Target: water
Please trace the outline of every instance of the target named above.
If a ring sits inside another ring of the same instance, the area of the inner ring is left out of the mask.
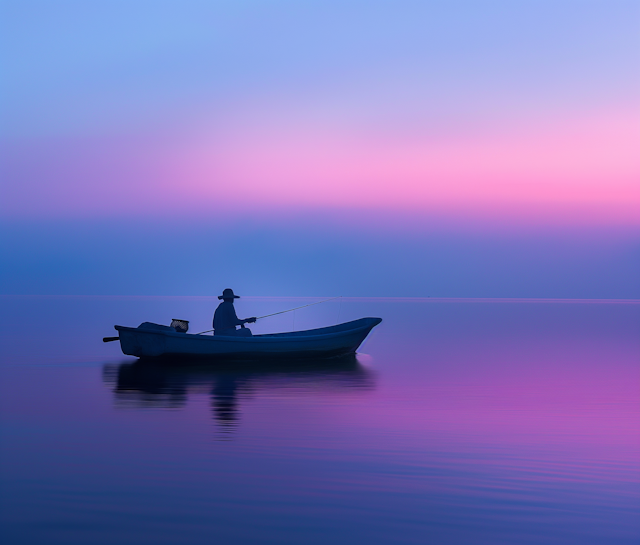
[[[114,334],[113,324],[134,325],[146,320],[168,323],[172,317],[190,319],[192,332],[209,329],[215,298],[2,297],[1,436],[2,543],[17,544],[380,543],[639,543],[640,529],[640,304],[633,302],[563,302],[420,300],[347,300],[331,302],[255,324],[254,332],[315,327],[364,316],[384,318],[356,360],[294,368],[281,365],[174,369],[146,367],[121,354],[116,343],[102,344],[101,337]],[[237,302],[239,316],[261,315],[313,301],[302,299],[247,298]]]

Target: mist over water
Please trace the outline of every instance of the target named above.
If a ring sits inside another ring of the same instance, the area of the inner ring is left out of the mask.
[[[146,218],[77,218],[3,223],[0,247],[3,261],[0,278],[3,294],[78,295],[216,295],[233,278],[233,288],[244,295],[329,296],[610,298],[640,298],[637,273],[640,269],[639,230],[633,226],[571,225],[529,224],[511,219],[478,220],[396,211],[315,210],[254,212],[221,208],[205,216],[180,214]]]
[[[237,543],[636,543],[640,537],[640,339],[640,307],[636,301],[605,302],[349,299],[334,301],[256,323],[254,333],[318,327],[365,316],[380,316],[384,320],[354,358],[321,363],[166,367],[150,366],[122,355],[116,343],[102,344],[114,324],[134,326],[145,320],[167,323],[173,318],[191,319],[191,331],[208,329],[217,298],[190,297],[2,297],[1,468],[3,540],[8,543],[200,543],[213,540]],[[297,298],[243,298],[237,302],[239,316],[261,315],[315,301]]]

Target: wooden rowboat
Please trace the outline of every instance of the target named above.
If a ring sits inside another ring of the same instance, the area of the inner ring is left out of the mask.
[[[336,357],[355,353],[372,329],[382,321],[380,318],[369,317],[337,325],[311,330],[283,333],[256,335],[249,337],[198,335],[179,332],[170,327],[146,322],[135,328],[115,325],[115,329],[119,332],[119,339],[123,353],[141,358],[204,358],[210,360],[226,360],[233,359],[244,360]]]

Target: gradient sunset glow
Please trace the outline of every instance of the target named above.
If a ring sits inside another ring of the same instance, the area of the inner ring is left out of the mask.
[[[640,105],[566,120],[531,120],[523,126],[475,127],[444,135],[429,134],[428,129],[405,131],[383,128],[353,130],[337,127],[283,126],[282,120],[265,127],[232,128],[222,136],[189,148],[176,161],[175,172],[185,172],[186,189],[205,198],[231,198],[242,186],[245,199],[269,204],[337,206],[369,206],[413,209],[443,207],[451,211],[505,205],[601,205],[613,214],[625,213],[628,220],[640,221],[640,156],[637,152],[640,139]]]
[[[235,212],[262,206],[293,209],[297,207],[378,208],[413,212],[478,215],[543,213],[580,224],[591,221],[640,225],[640,107],[630,107],[566,120],[532,120],[519,126],[478,127],[440,136],[417,130],[410,131],[377,127],[366,131],[362,128],[317,126],[283,119],[243,125],[230,123],[211,134],[194,130],[185,142],[151,137],[135,141],[107,139],[72,141],[65,146],[26,146],[5,159],[6,177],[14,182],[9,190],[14,199],[6,214],[74,215],[119,213],[131,208],[169,211],[175,207],[200,213],[222,201],[233,203]],[[42,187],[43,179],[57,184]],[[38,188],[43,200],[33,193]]]

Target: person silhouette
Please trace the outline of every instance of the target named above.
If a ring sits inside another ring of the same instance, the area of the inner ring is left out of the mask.
[[[215,311],[213,321],[214,335],[225,336],[241,336],[248,337],[252,336],[250,329],[244,327],[244,323],[255,323],[257,318],[240,319],[237,317],[234,305],[234,300],[240,296],[235,295],[232,289],[228,288],[223,290],[223,294],[217,297],[223,301],[221,302]],[[241,329],[237,330],[236,326],[240,325]]]

